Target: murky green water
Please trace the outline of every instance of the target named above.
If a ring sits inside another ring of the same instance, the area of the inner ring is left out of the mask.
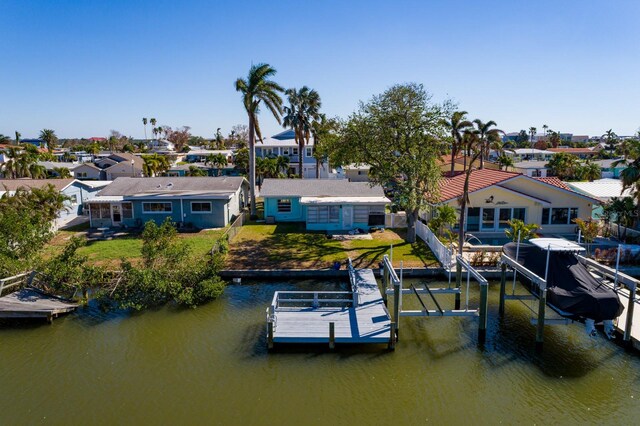
[[[476,345],[476,320],[447,318],[403,318],[400,341],[395,352],[388,352],[383,348],[343,347],[333,352],[315,347],[281,349],[269,354],[265,349],[265,309],[276,289],[310,288],[312,284],[271,284],[230,286],[221,300],[195,310],[177,311],[168,308],[133,316],[101,314],[97,309],[86,309],[56,321],[52,326],[37,324],[0,328],[0,424],[301,424],[547,424],[597,424],[630,425],[640,423],[640,356],[628,353],[604,339],[590,340],[580,326],[547,327],[544,353],[538,357],[534,351],[534,329],[529,323],[529,312],[516,302],[508,306],[504,321],[497,318],[497,287],[491,287],[489,334],[484,349]]]

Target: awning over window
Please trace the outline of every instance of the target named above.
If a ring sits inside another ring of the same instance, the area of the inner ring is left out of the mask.
[[[106,203],[119,202],[123,201],[123,197],[121,196],[97,196],[87,201],[87,203]]]
[[[387,204],[391,201],[385,197],[301,197],[299,202],[303,205],[326,205],[349,204],[369,205],[374,204]]]

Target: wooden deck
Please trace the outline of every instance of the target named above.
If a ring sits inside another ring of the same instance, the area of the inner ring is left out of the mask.
[[[391,321],[374,275],[372,269],[352,270],[351,276],[352,292],[276,292],[273,303],[268,311],[273,327],[273,335],[271,341],[275,343],[330,343],[386,344],[390,342]],[[312,306],[284,306],[286,301],[310,302]],[[300,296],[298,299],[286,299],[287,294]],[[331,322],[334,328],[333,339],[330,332]],[[332,304],[339,304],[344,306],[326,306]]]
[[[640,350],[640,301],[636,297],[631,326],[631,343],[636,349]],[[623,335],[627,324],[627,315],[629,307],[629,290],[625,289],[618,289],[618,296],[620,301],[625,307],[625,309],[620,317],[616,320],[616,326],[617,332],[621,335]]]
[[[47,294],[32,288],[23,288],[0,298],[0,318],[44,318],[49,321],[61,314],[71,312],[77,308],[78,304]]]

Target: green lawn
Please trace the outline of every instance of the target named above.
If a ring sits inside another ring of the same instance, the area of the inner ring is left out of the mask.
[[[90,262],[92,263],[116,267],[123,257],[134,262],[138,261],[141,257],[142,239],[137,235],[131,236],[117,237],[111,240],[97,241],[89,241],[86,246],[82,247],[78,250],[79,253],[88,256]],[[223,233],[225,229],[215,230],[201,231],[197,233],[184,233],[178,234],[178,237],[186,243],[191,249],[193,254],[203,254],[209,251],[212,247],[214,243]],[[58,232],[45,253],[50,255],[54,255],[59,252],[68,239],[75,235],[84,235],[68,230]]]
[[[272,225],[261,223],[251,223],[244,226],[232,243],[226,266],[231,269],[282,269],[323,268],[329,267],[336,261],[344,262],[350,256],[357,267],[366,267],[377,266],[384,254],[389,254],[392,243],[394,264],[399,265],[399,261],[403,260],[406,267],[436,266],[437,262],[428,247],[421,241],[411,244],[405,242],[403,233],[399,233],[389,230],[372,234],[373,240],[351,240],[341,241],[328,238],[325,234],[305,231],[304,224],[292,223],[284,223]]]

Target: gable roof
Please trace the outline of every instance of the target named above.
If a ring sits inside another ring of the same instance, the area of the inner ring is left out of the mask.
[[[384,197],[384,192],[381,186],[377,185],[373,186],[366,182],[351,182],[345,179],[332,180],[326,179],[265,179],[259,194],[263,197]]]
[[[563,181],[556,177],[535,177],[534,179],[551,185],[559,188],[572,191],[572,189],[568,186]]]
[[[469,182],[469,194],[479,190],[523,175],[519,173],[489,169],[472,170]],[[441,179],[439,185],[441,201],[446,201],[460,197],[464,192],[465,172],[452,177],[448,177]]]
[[[113,153],[106,158],[108,158],[115,161],[122,162],[126,161],[130,163],[133,159],[135,165],[140,167],[144,164],[144,160],[139,156],[134,155],[130,153]]]
[[[88,167],[92,169],[99,171],[103,170],[91,163],[82,163],[78,165],[71,170],[75,171],[80,168],[83,167]]]
[[[175,195],[177,196],[197,193],[202,194],[229,194],[235,192],[247,181],[242,177],[154,177],[144,178],[118,177],[109,185],[98,193],[99,196],[125,196],[148,195]]]
[[[49,184],[55,187],[55,190],[62,191],[76,180],[72,178],[68,178],[66,179],[0,179],[0,192],[8,191],[13,192],[20,188],[43,188]]]

